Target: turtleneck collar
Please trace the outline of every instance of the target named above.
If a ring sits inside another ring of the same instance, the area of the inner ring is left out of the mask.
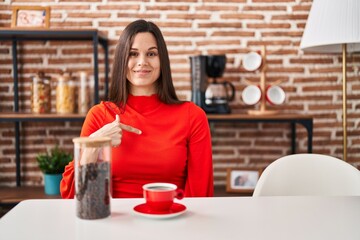
[[[136,96],[129,94],[128,97],[127,101],[127,105],[135,110],[140,113],[145,113],[145,112],[153,110],[158,107],[161,103],[160,99],[159,99],[157,94],[155,94],[148,96]]]

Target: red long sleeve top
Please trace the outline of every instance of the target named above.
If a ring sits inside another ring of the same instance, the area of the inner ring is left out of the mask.
[[[120,146],[112,148],[112,197],[117,198],[143,197],[142,185],[152,182],[166,182],[173,183],[185,191],[185,197],[200,197],[213,196],[213,176],[211,142],[210,131],[206,115],[202,109],[191,102],[185,102],[181,104],[163,104],[156,95],[148,96],[130,96],[123,112],[113,102],[103,102],[91,108],[87,115],[82,128],[81,136],[88,136],[105,125],[115,120],[115,115],[118,114],[122,123],[132,126],[141,130],[142,134],[138,135],[124,130]],[[60,186],[62,198],[73,198],[75,193],[74,178],[74,165],[72,161],[65,169]]]

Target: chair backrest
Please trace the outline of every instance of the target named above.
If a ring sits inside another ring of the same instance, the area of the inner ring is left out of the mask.
[[[295,154],[282,157],[273,162],[265,169],[260,177],[254,190],[253,196],[340,196],[360,196],[360,171],[348,163],[337,158],[325,155],[317,154]]]

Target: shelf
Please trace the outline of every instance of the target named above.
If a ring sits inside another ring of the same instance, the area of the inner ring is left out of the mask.
[[[18,72],[17,47],[17,43],[21,41],[90,41],[93,45],[93,58],[94,64],[93,68],[94,72],[94,88],[99,90],[99,79],[98,56],[98,43],[104,48],[105,68],[105,99],[108,94],[108,74],[109,70],[108,55],[108,41],[103,33],[102,33],[96,29],[33,29],[11,28],[0,28],[0,37],[1,41],[11,41],[12,43],[13,74],[14,82],[14,108],[16,113],[19,109],[18,104]],[[98,91],[94,91],[94,102],[98,104],[99,100]]]
[[[92,43],[93,57],[94,92],[93,100],[95,104],[99,103],[99,73],[98,48],[100,44],[104,51],[104,62],[105,68],[104,73],[105,77],[104,90],[106,99],[108,94],[109,72],[108,41],[103,33],[102,33],[96,29],[49,29],[35,29],[13,28],[0,28],[0,42],[10,41],[12,49],[11,54],[12,53],[14,98],[14,112],[10,113],[0,113],[0,122],[14,122],[15,142],[15,151],[16,157],[15,161],[16,167],[16,186],[20,188],[21,182],[20,139],[20,126],[22,122],[35,121],[82,121],[85,119],[85,115],[79,114],[58,114],[54,113],[46,114],[21,113],[19,106],[19,84],[18,69],[21,69],[18,59],[18,43],[22,41],[88,41]]]
[[[310,115],[296,114],[292,114],[276,113],[278,114],[268,115],[261,115],[241,114],[207,114],[209,121],[218,121],[216,120],[223,121],[227,121],[234,120],[238,121],[245,120],[260,120],[265,121],[263,120],[274,121],[280,121],[297,120],[302,120],[306,119],[311,120],[314,118]]]
[[[262,115],[240,114],[206,114],[211,127],[213,126],[213,123],[222,122],[252,123],[268,122],[277,123],[289,123],[291,126],[291,150],[292,154],[296,154],[296,124],[300,124],[307,130],[308,138],[308,153],[312,152],[313,123],[313,118],[311,115],[297,114],[292,114],[279,113],[271,115],[267,114]]]
[[[85,118],[86,114],[66,114],[46,113],[42,114],[24,113],[15,113],[11,112],[13,113],[1,113],[0,116],[0,122],[13,122],[34,121],[83,121]]]
[[[15,205],[21,201],[29,199],[46,199],[61,198],[61,196],[59,195],[46,195],[44,192],[44,188],[43,186],[39,187],[34,187],[23,186],[19,187],[0,187],[0,205]]]
[[[22,40],[24,41],[29,40],[33,41],[37,40],[42,41],[46,40],[65,41],[86,41],[93,40],[94,37],[98,39],[102,45],[106,44],[107,40],[104,34],[100,32],[96,29],[40,29],[5,28],[0,28],[0,36],[3,41],[8,40],[8,41],[13,40]]]

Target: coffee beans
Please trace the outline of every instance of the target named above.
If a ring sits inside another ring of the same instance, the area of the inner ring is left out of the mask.
[[[83,165],[78,167],[77,171],[78,177],[77,175],[78,181],[76,187],[76,209],[78,217],[84,219],[95,219],[104,218],[110,215],[110,171],[110,164],[107,162],[99,162]]]

